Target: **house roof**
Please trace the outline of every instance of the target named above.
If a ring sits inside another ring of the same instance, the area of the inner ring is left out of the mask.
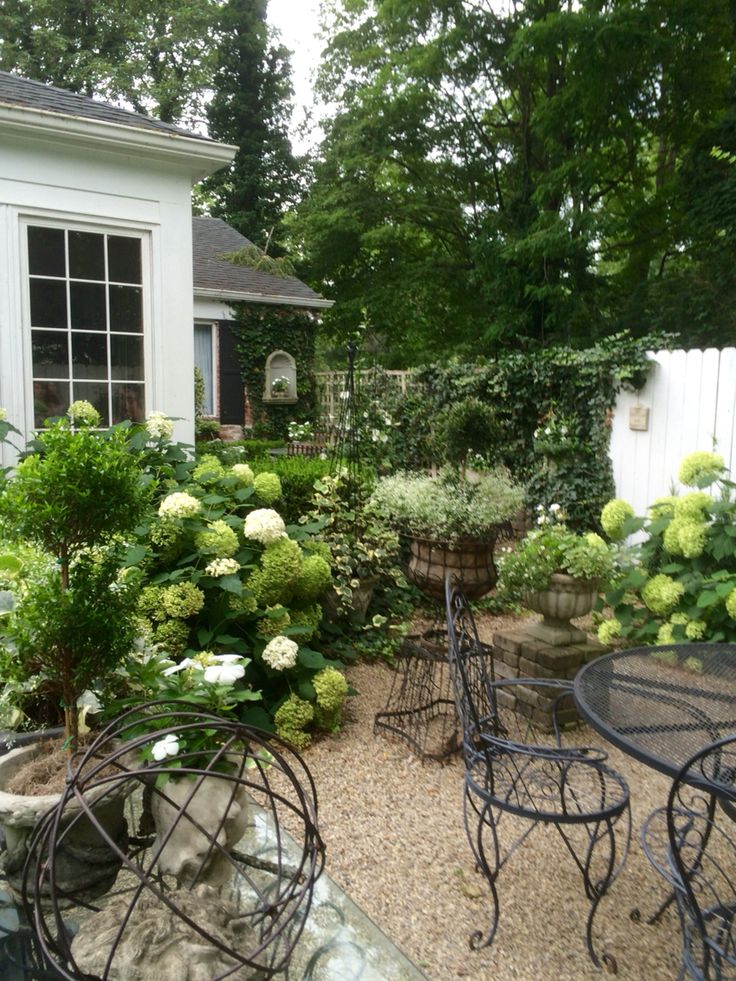
[[[137,129],[143,129],[162,132],[210,142],[214,142],[207,137],[132,111],[121,108],[57,87],[11,74],[0,70],[0,104],[54,113],[94,121],[112,123]]]
[[[238,266],[219,257],[223,254],[235,252],[252,243],[220,218],[193,217],[193,267],[195,296],[211,297],[227,301],[242,301],[271,304],[283,304],[317,309],[331,307],[334,302],[326,299],[295,277],[280,277],[244,266]]]

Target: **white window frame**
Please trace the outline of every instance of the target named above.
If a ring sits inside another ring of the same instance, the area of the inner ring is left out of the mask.
[[[219,326],[219,322],[201,318],[195,318],[194,323],[194,327],[210,327],[212,358],[212,402],[213,414],[204,416],[207,418],[219,418]]]
[[[35,424],[30,295],[30,278],[28,243],[28,229],[31,225],[67,230],[133,237],[140,241],[141,247],[142,328],[143,350],[143,414],[145,419],[155,399],[153,370],[153,317],[152,232],[151,226],[115,219],[90,217],[86,216],[82,219],[77,215],[54,213],[25,209],[18,216],[23,342],[23,376],[24,380],[26,431],[31,432],[37,428]],[[106,329],[105,336],[109,339],[110,331]],[[105,381],[108,386],[111,381],[109,377]]]

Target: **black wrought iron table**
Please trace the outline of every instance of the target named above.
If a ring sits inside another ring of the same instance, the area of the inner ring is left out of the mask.
[[[690,757],[707,744],[736,732],[736,644],[687,644],[621,650],[601,657],[583,667],[575,677],[574,692],[579,710],[584,719],[608,741],[636,759],[674,778]]]

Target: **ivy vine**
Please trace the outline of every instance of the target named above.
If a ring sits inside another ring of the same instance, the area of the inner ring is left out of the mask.
[[[257,306],[246,303],[235,303],[233,307],[235,321],[230,327],[236,338],[236,346],[241,376],[253,410],[254,428],[256,435],[286,437],[289,421],[313,421],[316,403],[316,384],[314,374],[315,337],[317,326],[313,313],[284,306]],[[296,360],[298,403],[283,405],[262,400],[267,358],[275,350],[285,350]]]

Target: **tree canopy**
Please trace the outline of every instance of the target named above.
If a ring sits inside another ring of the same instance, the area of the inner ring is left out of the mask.
[[[212,213],[224,218],[244,235],[273,254],[281,255],[282,219],[287,207],[295,202],[299,190],[298,167],[288,135],[288,119],[293,95],[288,50],[273,41],[267,25],[267,0],[229,0],[223,8],[219,23],[221,41],[218,49],[212,99],[207,108],[209,134],[215,139],[238,145],[238,152],[230,168],[212,175],[206,182],[204,194],[208,196]]]
[[[677,0],[420,0],[331,0],[328,41],[320,77],[321,92],[334,108],[316,166],[314,182],[292,225],[307,258],[307,272],[336,303],[326,322],[341,337],[363,324],[382,337],[395,359],[407,362],[448,353],[555,342],[587,343],[624,327],[639,335],[654,327],[684,330],[693,339],[734,337],[734,278],[728,258],[735,229],[734,168],[709,154],[712,144],[734,151],[732,63],[734,17],[730,0],[694,4]]]

